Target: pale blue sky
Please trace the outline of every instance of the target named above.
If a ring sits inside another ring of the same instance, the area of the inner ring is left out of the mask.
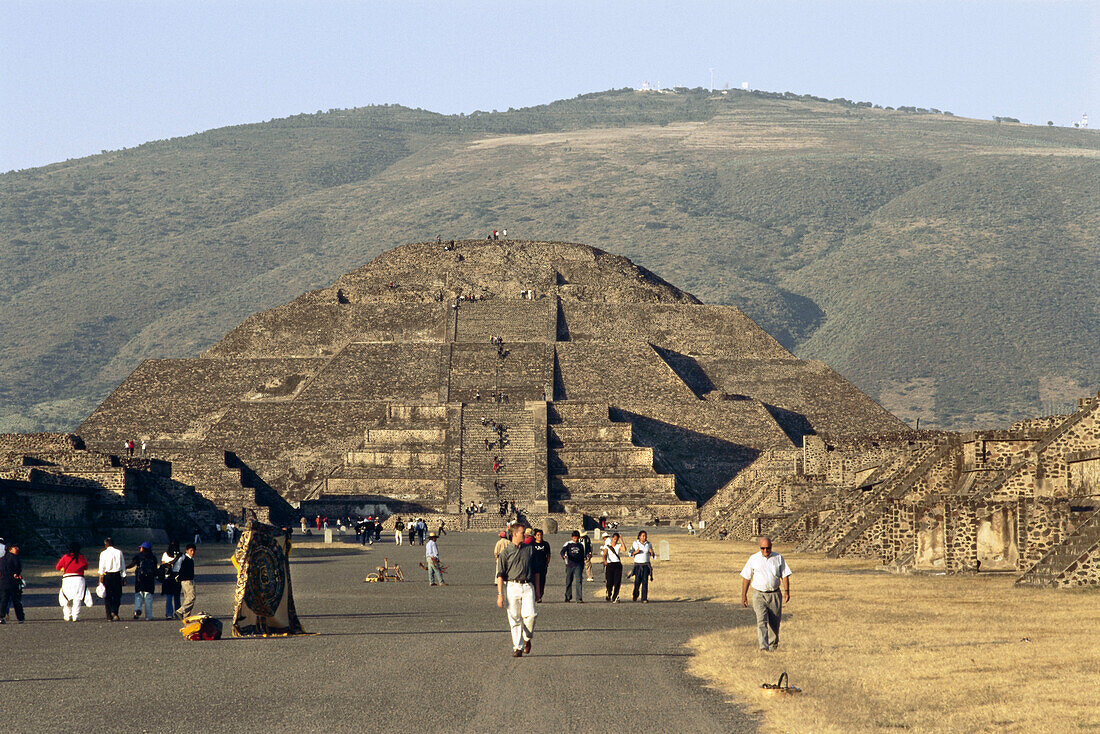
[[[533,105],[588,92],[660,81],[661,85],[708,86],[712,66],[716,87],[748,81],[753,88],[937,108],[972,117],[1013,116],[1026,122],[1068,124],[1090,111],[1100,126],[1100,2],[907,2],[899,0],[864,2],[512,2],[495,4],[464,2],[201,2],[3,0],[0,9],[0,171],[28,167],[217,127],[327,109],[391,102],[448,113]]]

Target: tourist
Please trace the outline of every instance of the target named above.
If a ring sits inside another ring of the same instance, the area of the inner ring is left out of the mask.
[[[183,559],[183,555],[177,541],[171,541],[161,559],[160,571],[161,577],[161,592],[165,597],[165,619],[172,619],[181,604],[181,588],[179,583],[178,576]]]
[[[427,531],[427,522],[422,518],[418,518],[417,525],[418,543],[423,546],[425,543],[425,539]]]
[[[647,531],[640,531],[636,540],[632,545],[630,553],[634,561],[634,566],[632,570],[634,581],[632,600],[636,602],[640,600],[644,603],[648,603],[648,590],[649,582],[652,577],[652,561],[654,554],[653,545],[647,540]]]
[[[133,569],[135,578],[134,604],[133,619],[140,619],[143,607],[147,622],[152,620],[153,598],[155,590],[157,563],[151,551],[151,543],[143,542],[139,547],[138,551],[132,558],[127,570]]]
[[[175,613],[176,618],[183,619],[191,613],[195,604],[196,594],[194,581],[195,575],[194,559],[196,548],[194,544],[188,544],[185,549],[184,555],[181,561],[178,577],[182,594],[182,603]]]
[[[759,647],[760,651],[776,651],[778,644],[783,602],[790,602],[789,579],[791,572],[780,553],[772,553],[772,541],[768,536],[762,536],[759,543],[759,551],[751,556],[741,572],[742,582],[741,602],[743,607],[749,606],[747,594],[750,584],[753,589],[753,608],[756,615]]]
[[[533,553],[533,567],[535,590],[535,602],[542,602],[551,554],[550,544],[544,538],[542,529],[535,529],[533,536],[533,541],[531,545]]]
[[[507,529],[500,531],[498,540],[495,545],[493,550],[494,558],[494,569],[501,553],[507,546],[511,544],[511,540]]]
[[[425,552],[429,577],[430,586],[442,585],[446,585],[443,578],[439,551],[437,541],[438,536],[434,532],[429,534]]]
[[[479,501],[477,503],[477,512],[480,513],[484,513],[485,511],[484,505],[483,502]]]
[[[625,545],[622,543],[620,534],[616,532],[608,538],[605,532],[605,540],[600,552],[604,560],[606,600],[611,603],[618,603],[622,577],[622,556],[626,551]]]
[[[18,623],[24,623],[25,617],[22,602],[22,592],[23,582],[21,561],[19,557],[20,547],[17,542],[12,542],[7,548],[4,556],[0,558],[0,624],[5,624],[9,606],[13,607]]]
[[[81,608],[84,604],[87,591],[84,573],[88,566],[87,559],[81,554],[79,543],[70,543],[68,550],[55,565],[56,570],[62,572],[62,581],[59,599],[65,621],[78,621]]]
[[[114,547],[111,537],[107,537],[104,542],[104,550],[100,553],[98,566],[99,582],[105,589],[105,608],[108,621],[118,621],[123,585],[123,581],[125,577],[124,558],[121,550]]]
[[[305,516],[300,517],[300,525],[301,531],[304,535],[307,531],[307,522]]]
[[[585,550],[585,560],[584,564],[586,579],[587,582],[592,582],[594,581],[592,569],[592,546],[588,531],[586,531],[581,534],[580,540]]]
[[[695,535],[696,533],[693,523],[689,520],[687,524],[687,528],[689,535]]]
[[[571,540],[564,544],[559,555],[565,560],[566,566],[565,593],[565,603],[572,601],[575,586],[577,603],[583,603],[582,587],[583,579],[583,569],[585,561],[585,552],[584,547],[580,540],[580,531],[572,531]]]
[[[445,527],[446,521],[441,519],[439,522],[439,525],[436,532],[439,538],[447,534]]]
[[[147,458],[147,443],[144,438],[141,442],[141,458]]]
[[[507,230],[506,228],[502,230],[502,238],[507,239]]]
[[[514,658],[530,653],[535,621],[537,616],[535,591],[532,583],[533,575],[533,546],[523,544],[524,525],[517,523],[509,527],[510,541],[497,557],[496,566],[497,606],[506,609],[511,634]]]
[[[394,530],[395,544],[400,547],[402,544],[405,525],[401,518],[397,517],[394,524]]]

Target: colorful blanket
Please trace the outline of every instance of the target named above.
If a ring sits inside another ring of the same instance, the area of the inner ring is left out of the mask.
[[[304,632],[296,613],[292,594],[289,567],[290,539],[288,533],[252,519],[242,534],[233,556],[233,562],[238,571],[232,630],[233,637],[300,634]]]

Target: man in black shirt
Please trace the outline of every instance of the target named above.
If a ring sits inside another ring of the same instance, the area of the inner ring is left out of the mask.
[[[0,624],[5,624],[9,606],[13,606],[18,623],[23,623],[25,619],[22,603],[22,569],[19,555],[20,549],[18,543],[12,543],[8,548],[4,556],[0,557]]]
[[[194,607],[196,596],[194,581],[195,575],[194,559],[196,548],[194,544],[187,544],[178,575],[178,579],[180,583],[183,602],[175,614],[177,618],[182,619],[191,614]]]
[[[524,544],[524,525],[517,523],[509,526],[510,541],[497,558],[496,572],[498,593],[497,606],[506,609],[512,638],[514,657],[521,657],[526,653],[530,653],[535,620],[537,615],[533,578],[533,544]]]
[[[533,565],[535,592],[535,602],[541,602],[544,591],[551,553],[550,544],[544,540],[543,531],[538,528],[533,535],[534,539],[531,545],[533,553]]]
[[[567,603],[572,601],[574,583],[575,583],[577,602],[583,604],[582,586],[584,577],[583,573],[586,555],[584,545],[580,542],[580,531],[572,531],[571,540],[562,547],[560,554],[566,563],[566,576],[565,599]]]

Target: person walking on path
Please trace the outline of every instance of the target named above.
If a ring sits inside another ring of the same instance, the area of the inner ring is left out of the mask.
[[[135,578],[134,604],[133,619],[140,619],[143,608],[147,622],[152,620],[153,597],[155,590],[157,563],[151,551],[151,543],[143,542],[139,547],[138,553],[133,556],[127,570],[133,569]]]
[[[524,525],[517,523],[509,527],[510,541],[497,558],[496,570],[497,606],[506,609],[512,640],[513,657],[520,657],[531,652],[531,644],[537,612],[535,591],[533,582],[533,544],[524,544]]]
[[[446,585],[442,573],[442,569],[439,550],[437,542],[438,535],[433,532],[428,534],[428,539],[425,552],[429,577],[430,586]]]
[[[188,544],[185,549],[185,553],[181,559],[180,568],[178,576],[182,595],[182,603],[174,614],[178,619],[182,619],[189,615],[193,610],[196,598],[195,583],[195,572],[194,559],[196,548],[194,544]]]
[[[112,538],[108,537],[104,542],[105,549],[100,553],[98,568],[99,581],[105,588],[105,605],[106,613],[108,621],[118,621],[124,579],[126,574],[124,558],[121,551],[113,546]]]
[[[0,559],[0,624],[5,624],[9,606],[13,607],[18,623],[24,623],[25,617],[22,602],[22,592],[23,582],[21,561],[19,557],[20,547],[18,543],[12,542],[7,548],[5,553]]]
[[[62,580],[59,598],[64,620],[73,622],[78,621],[81,608],[84,603],[87,591],[86,582],[84,574],[89,565],[87,559],[82,555],[80,545],[74,542],[70,544],[68,552],[59,559],[54,568],[62,573]]]
[[[541,602],[544,593],[551,553],[550,544],[545,540],[542,529],[535,529],[531,546],[533,553],[533,564],[535,599],[536,602]]]
[[[579,531],[572,531],[571,540],[563,545],[560,554],[566,564],[565,603],[572,601],[574,585],[575,585],[577,603],[583,603],[582,586],[584,577],[583,572],[586,557],[584,546],[581,542]]]
[[[394,530],[395,544],[400,547],[403,543],[403,533],[405,525],[401,518],[397,517],[394,524]]]
[[[584,564],[586,580],[588,582],[593,582],[592,553],[592,544],[587,530],[581,534],[581,542],[585,549],[585,560]]]
[[[653,545],[647,540],[647,531],[640,531],[637,539],[632,545],[630,553],[634,561],[634,566],[632,573],[634,580],[632,599],[636,602],[640,600],[644,603],[648,603],[648,588],[649,582],[652,577],[652,560],[654,553]]]
[[[160,569],[162,593],[165,597],[165,619],[173,619],[176,611],[181,605],[181,589],[178,578],[179,571],[183,560],[178,541],[171,541],[165,553],[162,555]]]
[[[618,603],[622,577],[622,556],[626,550],[619,533],[615,533],[606,539],[601,549],[601,554],[604,560],[605,570],[606,600],[611,603]]]
[[[747,595],[750,584],[753,589],[753,608],[756,615],[759,647],[760,651],[776,651],[779,641],[779,630],[782,614],[782,605],[790,599],[789,580],[791,572],[780,553],[772,553],[772,541],[768,536],[762,536],[759,543],[759,552],[750,556],[741,573],[742,581],[742,590],[741,601],[743,607],[748,607],[748,599]]]

